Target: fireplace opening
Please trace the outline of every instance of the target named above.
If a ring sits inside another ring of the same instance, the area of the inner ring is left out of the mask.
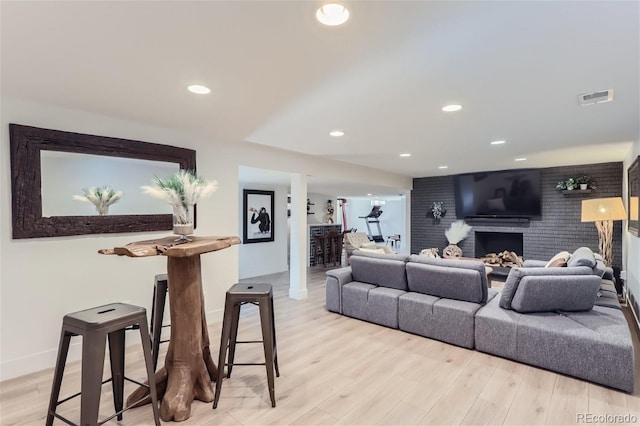
[[[490,254],[498,255],[503,252],[514,253],[518,256],[522,256],[523,252],[523,233],[493,232],[475,232],[475,258],[482,258]],[[493,275],[499,277],[507,277],[511,266],[500,266],[492,264],[490,266],[494,269]],[[508,262],[513,259],[507,254],[505,260]]]

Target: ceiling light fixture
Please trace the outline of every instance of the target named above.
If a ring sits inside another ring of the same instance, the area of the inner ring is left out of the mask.
[[[349,12],[347,8],[342,5],[338,4],[325,4],[317,10],[316,15],[317,20],[321,23],[328,26],[336,26],[340,25],[344,23],[348,20],[349,16]]]
[[[441,169],[448,169],[448,166],[446,165],[442,165],[437,168]]]
[[[455,104],[452,104],[442,107],[442,111],[447,112],[453,112],[458,111],[462,109],[462,106],[460,105]]]
[[[496,140],[489,143],[492,145],[499,145],[504,144],[507,142],[504,140]]]
[[[190,92],[198,94],[206,94],[210,93],[211,90],[207,87],[200,85],[191,85],[186,88],[190,91]]]
[[[524,157],[519,157],[521,158],[514,158],[516,159],[514,161],[518,162],[525,161],[528,159]]]
[[[412,154],[408,153],[402,153],[398,156],[403,157],[411,157]]]
[[[339,137],[344,136],[344,132],[340,130],[337,129],[330,132],[329,133],[330,136],[335,137]]]

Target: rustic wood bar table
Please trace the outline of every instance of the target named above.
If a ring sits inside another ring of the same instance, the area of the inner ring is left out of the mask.
[[[167,256],[171,326],[170,340],[164,366],[156,374],[158,397],[161,401],[160,414],[163,421],[182,421],[189,418],[192,400],[197,399],[204,402],[213,402],[214,395],[212,383],[217,376],[217,369],[210,352],[201,276],[201,254],[221,250],[240,243],[239,238],[234,236],[222,237],[191,237],[188,242],[176,241],[176,235],[160,239],[136,242],[112,249],[98,250],[102,254],[113,254],[131,257],[142,257],[162,255]],[[138,400],[149,391],[141,386],[129,396],[127,403]]]

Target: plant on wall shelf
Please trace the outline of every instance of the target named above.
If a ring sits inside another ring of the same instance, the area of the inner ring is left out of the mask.
[[[597,189],[595,183],[591,177],[587,175],[586,175],[581,176],[576,178],[576,182],[580,187],[580,189]]]
[[[591,189],[596,189],[595,183],[591,177],[587,175],[576,177],[570,177],[563,181],[559,181],[556,185],[556,190],[572,190],[578,188],[582,190]]]

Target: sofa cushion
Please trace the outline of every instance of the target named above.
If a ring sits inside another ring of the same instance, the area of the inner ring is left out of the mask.
[[[521,313],[563,311],[586,311],[592,309],[595,302],[600,284],[600,279],[596,276],[565,275],[552,277],[526,276],[521,279],[511,303],[511,309]]]
[[[374,285],[397,289],[406,291],[408,289],[405,268],[405,263],[406,256],[390,255],[384,254],[366,253],[356,250],[350,259],[351,269],[353,280]]]
[[[478,261],[450,259],[428,258],[424,256],[411,255],[406,266],[408,285],[410,291],[458,300],[479,303],[485,303],[487,299],[488,289],[486,272],[484,264]]]
[[[581,267],[551,268],[512,268],[510,271],[502,291],[499,304],[502,309],[512,309],[512,300],[517,290],[521,280],[525,277],[537,277],[542,280],[553,280],[557,277],[564,276],[574,276],[593,275],[590,267]]]
[[[596,262],[593,251],[587,247],[580,247],[574,251],[567,263],[568,268],[569,267],[586,266],[592,269],[596,266]]]

